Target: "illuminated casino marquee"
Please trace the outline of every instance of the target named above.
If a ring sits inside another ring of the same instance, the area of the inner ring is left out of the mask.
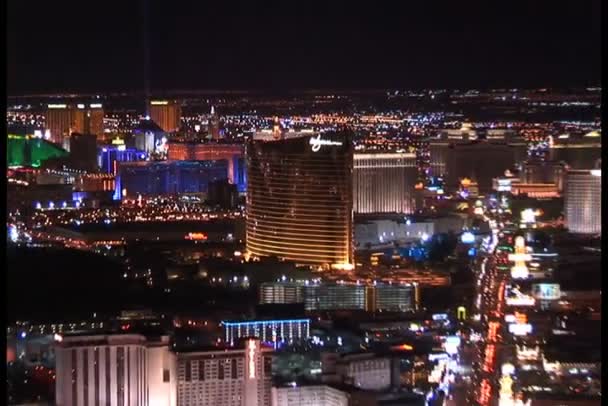
[[[190,232],[184,237],[186,240],[199,241],[204,241],[208,239],[208,237],[206,233],[198,232]]]

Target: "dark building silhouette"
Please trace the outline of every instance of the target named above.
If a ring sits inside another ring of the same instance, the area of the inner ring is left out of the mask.
[[[93,134],[85,134],[73,133],[70,137],[70,160],[72,168],[89,172],[94,172],[98,171],[97,148],[97,137]]]
[[[226,179],[209,182],[207,193],[207,202],[212,205],[216,205],[226,209],[234,209],[238,204],[238,195],[237,186],[231,183]]]

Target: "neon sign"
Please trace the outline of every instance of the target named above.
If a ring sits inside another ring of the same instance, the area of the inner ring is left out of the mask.
[[[509,324],[508,327],[509,332],[517,336],[524,336],[531,333],[532,332],[532,328],[531,324],[526,323],[522,324],[517,323],[513,324]]]
[[[195,232],[189,232],[185,237],[185,239],[197,241],[202,241],[207,240],[207,236],[205,233]]]
[[[536,212],[529,208],[528,209],[522,210],[521,213],[521,221],[524,223],[534,223],[536,220]]]
[[[532,285],[533,296],[538,299],[545,300],[556,300],[562,297],[561,296],[560,285],[558,284],[540,283],[542,284],[536,284]]]
[[[249,375],[249,379],[255,379],[255,365],[256,347],[256,343],[254,340],[250,340],[249,342],[248,340],[248,357]]]
[[[535,299],[530,297],[509,297],[511,298],[506,298],[506,304],[509,306],[534,306],[535,304]]]
[[[450,358],[449,354],[445,353],[440,353],[438,354],[429,354],[428,359],[431,362],[439,360],[446,360]]]
[[[320,134],[316,137],[311,137],[309,143],[311,145],[311,149],[313,152],[317,152],[320,150],[321,146],[342,146],[343,144],[342,142],[323,139],[321,139],[321,135]]]
[[[525,262],[531,260],[531,255],[527,253],[524,238],[518,235],[515,240],[515,253],[508,256],[508,260],[515,262],[514,266],[511,269],[511,277],[514,279],[523,279],[527,278],[529,274],[527,266],[526,267]]]
[[[461,242],[466,244],[470,244],[475,242],[475,235],[472,233],[468,231],[465,231],[461,236]]]
[[[391,348],[392,350],[403,351],[411,351],[414,349],[413,346],[412,346],[408,344],[400,344],[402,345],[392,346]]]

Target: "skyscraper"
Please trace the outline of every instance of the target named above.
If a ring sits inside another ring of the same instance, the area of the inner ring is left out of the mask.
[[[150,119],[156,123],[162,130],[169,133],[178,131],[180,127],[181,115],[181,107],[177,102],[165,100],[152,100],[149,105]]]
[[[92,134],[73,133],[70,137],[70,159],[72,168],[82,170],[89,172],[94,172],[98,170],[97,153],[97,143],[96,136]]]
[[[166,336],[157,341],[151,341],[140,335],[121,335],[70,336],[63,337],[56,347],[56,405],[61,406],[70,406],[103,404],[108,405],[146,404],[152,406],[176,406],[176,382],[175,357],[169,350],[169,340]]]
[[[208,124],[208,131],[212,138],[212,139],[217,140],[220,138],[219,125],[219,119],[215,112],[215,109],[212,105]]]
[[[601,234],[601,169],[594,169],[592,170],[573,170],[567,171],[565,179],[564,204],[564,210],[566,226],[571,233],[582,234]]]
[[[586,134],[563,134],[557,137],[548,136],[549,148],[549,159],[556,161],[563,161],[572,169],[588,169],[592,163],[601,158],[602,146],[600,133],[595,130]]]
[[[429,139],[430,159],[431,172],[433,176],[443,176],[447,187],[453,191],[459,187],[461,179],[468,178],[477,183],[481,194],[492,190],[492,179],[501,176],[505,170],[510,169],[516,164],[523,161],[526,156],[526,145],[523,139],[516,136],[511,130],[491,129],[474,129],[470,126],[464,126],[460,129],[443,130],[437,137]]]
[[[84,104],[78,104],[70,109],[71,113],[71,122],[70,133],[89,134],[94,135],[99,138],[103,136],[104,130],[103,122],[104,112],[102,104],[98,103],[92,103],[87,106]]]
[[[213,406],[217,405],[236,406],[261,406],[270,405],[271,387],[271,356],[272,350],[260,346],[259,339],[246,339],[244,348],[209,351],[181,352],[177,354],[177,389],[178,405],[183,406]]]
[[[522,170],[520,174],[520,181],[525,184],[555,184],[559,191],[563,190],[563,185],[564,173],[566,169],[566,165],[562,162],[542,160],[528,160],[522,166]]]
[[[415,211],[414,192],[414,186],[417,174],[415,153],[355,153],[354,158],[353,187],[353,206],[355,213],[411,213]]]
[[[92,135],[99,137],[103,136],[104,130],[103,120],[104,116],[104,112],[102,104],[98,103],[92,103],[88,105],[81,103],[75,105],[61,104],[48,104],[46,112],[46,127],[50,132],[52,142],[63,145],[69,151],[69,136],[73,133]]]
[[[104,115],[104,110],[102,104],[96,103],[92,103],[89,105],[88,118],[88,133],[97,136],[98,139],[103,137],[104,133],[104,121],[103,123]]]
[[[272,350],[261,346],[259,339],[243,339],[244,348],[226,349],[175,353],[169,350],[169,336],[162,336],[158,339],[147,338],[137,334],[115,334],[111,335],[66,336],[56,343],[56,405],[61,406],[102,405],[196,406],[201,405],[259,406],[270,405],[271,387],[271,358]]]
[[[311,135],[307,133],[285,133],[280,140],[270,137],[249,139],[247,146],[247,170],[248,176],[246,238],[247,249],[250,254],[259,257],[275,256],[301,264],[350,269],[353,263],[352,179],[353,149],[350,135],[346,133],[327,133]]]
[[[65,136],[69,136],[72,123],[71,111],[67,104],[48,104],[45,117],[46,123],[46,129],[50,131],[50,141],[62,145]]]

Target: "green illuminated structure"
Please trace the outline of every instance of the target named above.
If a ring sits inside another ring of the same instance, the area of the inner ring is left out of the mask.
[[[68,152],[62,148],[41,138],[36,138],[26,135],[13,135],[9,134],[7,142],[7,163],[9,167],[22,166],[40,167],[41,163],[46,160],[53,158],[62,158],[68,156]]]

